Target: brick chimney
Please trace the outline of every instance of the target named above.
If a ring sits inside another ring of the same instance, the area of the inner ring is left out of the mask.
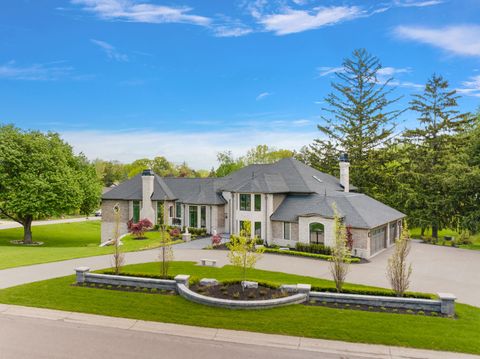
[[[154,174],[152,170],[147,169],[142,172],[142,207],[140,213],[140,219],[148,218],[153,224],[155,221],[155,213],[152,202],[151,197],[153,193],[154,189]]]
[[[349,192],[349,186],[350,182],[349,177],[349,169],[350,165],[349,161],[348,156],[346,153],[342,153],[339,158],[340,176],[340,183],[343,187],[344,188],[344,192]]]

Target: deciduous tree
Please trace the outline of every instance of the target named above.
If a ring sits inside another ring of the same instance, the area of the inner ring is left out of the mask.
[[[5,216],[21,224],[24,229],[24,243],[31,244],[32,239],[31,223],[35,219],[57,216],[80,209],[84,196],[79,179],[82,174],[78,166],[78,159],[74,154],[72,148],[55,133],[42,133],[38,131],[24,131],[12,126],[2,126],[0,130],[0,212]]]

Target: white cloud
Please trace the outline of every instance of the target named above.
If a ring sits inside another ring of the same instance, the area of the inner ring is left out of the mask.
[[[310,30],[336,24],[343,21],[350,20],[366,15],[366,12],[359,7],[355,6],[333,6],[329,7],[317,7],[311,10],[296,10],[286,7],[281,13],[264,15],[258,14],[259,23],[263,25],[266,31],[271,31],[278,35],[283,35]]]
[[[105,53],[108,57],[109,58],[117,61],[124,62],[128,61],[128,56],[125,54],[120,53],[114,46],[104,41],[93,39],[91,39],[91,42],[100,47]]]
[[[311,120],[305,119],[299,119],[301,120],[296,120],[292,122],[294,126],[301,127],[310,125],[312,122]]]
[[[480,25],[457,25],[455,26],[449,26],[441,28],[436,28],[416,26],[399,26],[395,28],[396,35],[404,39],[416,41],[437,47],[454,54],[470,56],[480,56]]]
[[[60,66],[61,61],[47,64],[36,64],[25,66],[16,65],[15,61],[11,61],[0,66],[0,78],[35,81],[52,81],[61,79],[70,76],[73,70],[73,68],[69,66]]]
[[[271,93],[267,92],[263,92],[259,94],[256,98],[257,101],[259,101],[271,95]]]
[[[218,37],[238,37],[246,35],[252,33],[253,31],[252,29],[246,26],[239,25],[234,23],[235,24],[231,24],[219,25],[214,27],[214,35]]]
[[[399,7],[425,7],[437,5],[444,3],[444,1],[442,0],[419,0],[421,1],[415,0],[394,0],[394,4]]]
[[[71,3],[82,6],[84,10],[91,12],[104,19],[111,20],[120,20],[133,22],[154,23],[186,23],[204,26],[208,26],[211,22],[211,18],[191,14],[192,8],[188,7],[174,7],[145,3],[141,3],[131,0],[71,0]]]
[[[407,73],[412,71],[408,68],[402,68],[386,67],[382,67],[382,68],[378,70],[377,74],[381,76],[385,76],[387,77],[396,75],[402,73]]]
[[[345,68],[342,66],[339,67],[319,67],[316,69],[318,73],[318,77],[322,77],[339,72],[344,72]]]
[[[230,150],[237,156],[244,155],[247,150],[256,145],[266,143],[273,147],[298,150],[304,145],[311,143],[316,135],[315,131],[294,132],[288,130],[280,131],[271,130],[257,131],[249,131],[249,136],[239,136],[239,131],[229,131],[193,132],[189,133],[179,132],[148,132],[132,130],[119,132],[105,131],[67,131],[61,133],[62,137],[73,146],[76,152],[83,152],[89,159],[102,158],[108,160],[118,160],[122,162],[130,162],[136,159],[161,155],[176,163],[186,162],[194,168],[210,168],[217,165],[216,154],[221,151]]]
[[[458,93],[460,93],[469,96],[480,97],[480,75],[479,75],[471,77],[469,80],[461,82],[463,87],[456,89]]]

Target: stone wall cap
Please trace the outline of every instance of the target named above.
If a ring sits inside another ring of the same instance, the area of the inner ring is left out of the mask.
[[[85,266],[82,266],[75,268],[75,271],[78,272],[86,272],[90,270],[90,267]]]
[[[438,297],[441,299],[445,299],[456,300],[457,298],[454,294],[450,293],[437,293]]]
[[[310,291],[311,289],[311,285],[309,284],[298,284],[296,285],[297,289],[297,290],[302,291]]]
[[[185,281],[189,280],[190,276],[191,275],[178,274],[180,275],[178,275],[174,277],[175,281]]]

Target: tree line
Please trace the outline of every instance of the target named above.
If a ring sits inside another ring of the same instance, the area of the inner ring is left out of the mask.
[[[411,225],[422,228],[422,233],[431,228],[433,237],[438,238],[438,231],[445,228],[476,232],[480,229],[480,109],[477,114],[463,113],[459,110],[457,93],[441,75],[433,74],[427,81],[422,92],[411,96],[408,107],[402,109],[399,103],[400,97],[394,97],[394,78],[382,79],[382,67],[378,58],[361,49],[353,52],[352,57],[343,61],[343,70],[335,74],[336,79],[332,84],[332,91],[325,99],[326,106],[323,110],[322,124],[317,126],[321,136],[311,144],[304,147],[295,155],[299,160],[324,172],[339,176],[338,157],[343,152],[349,155],[351,166],[351,182],[361,191],[407,214]],[[402,114],[408,110],[415,115],[413,120],[400,127],[398,121]]]

